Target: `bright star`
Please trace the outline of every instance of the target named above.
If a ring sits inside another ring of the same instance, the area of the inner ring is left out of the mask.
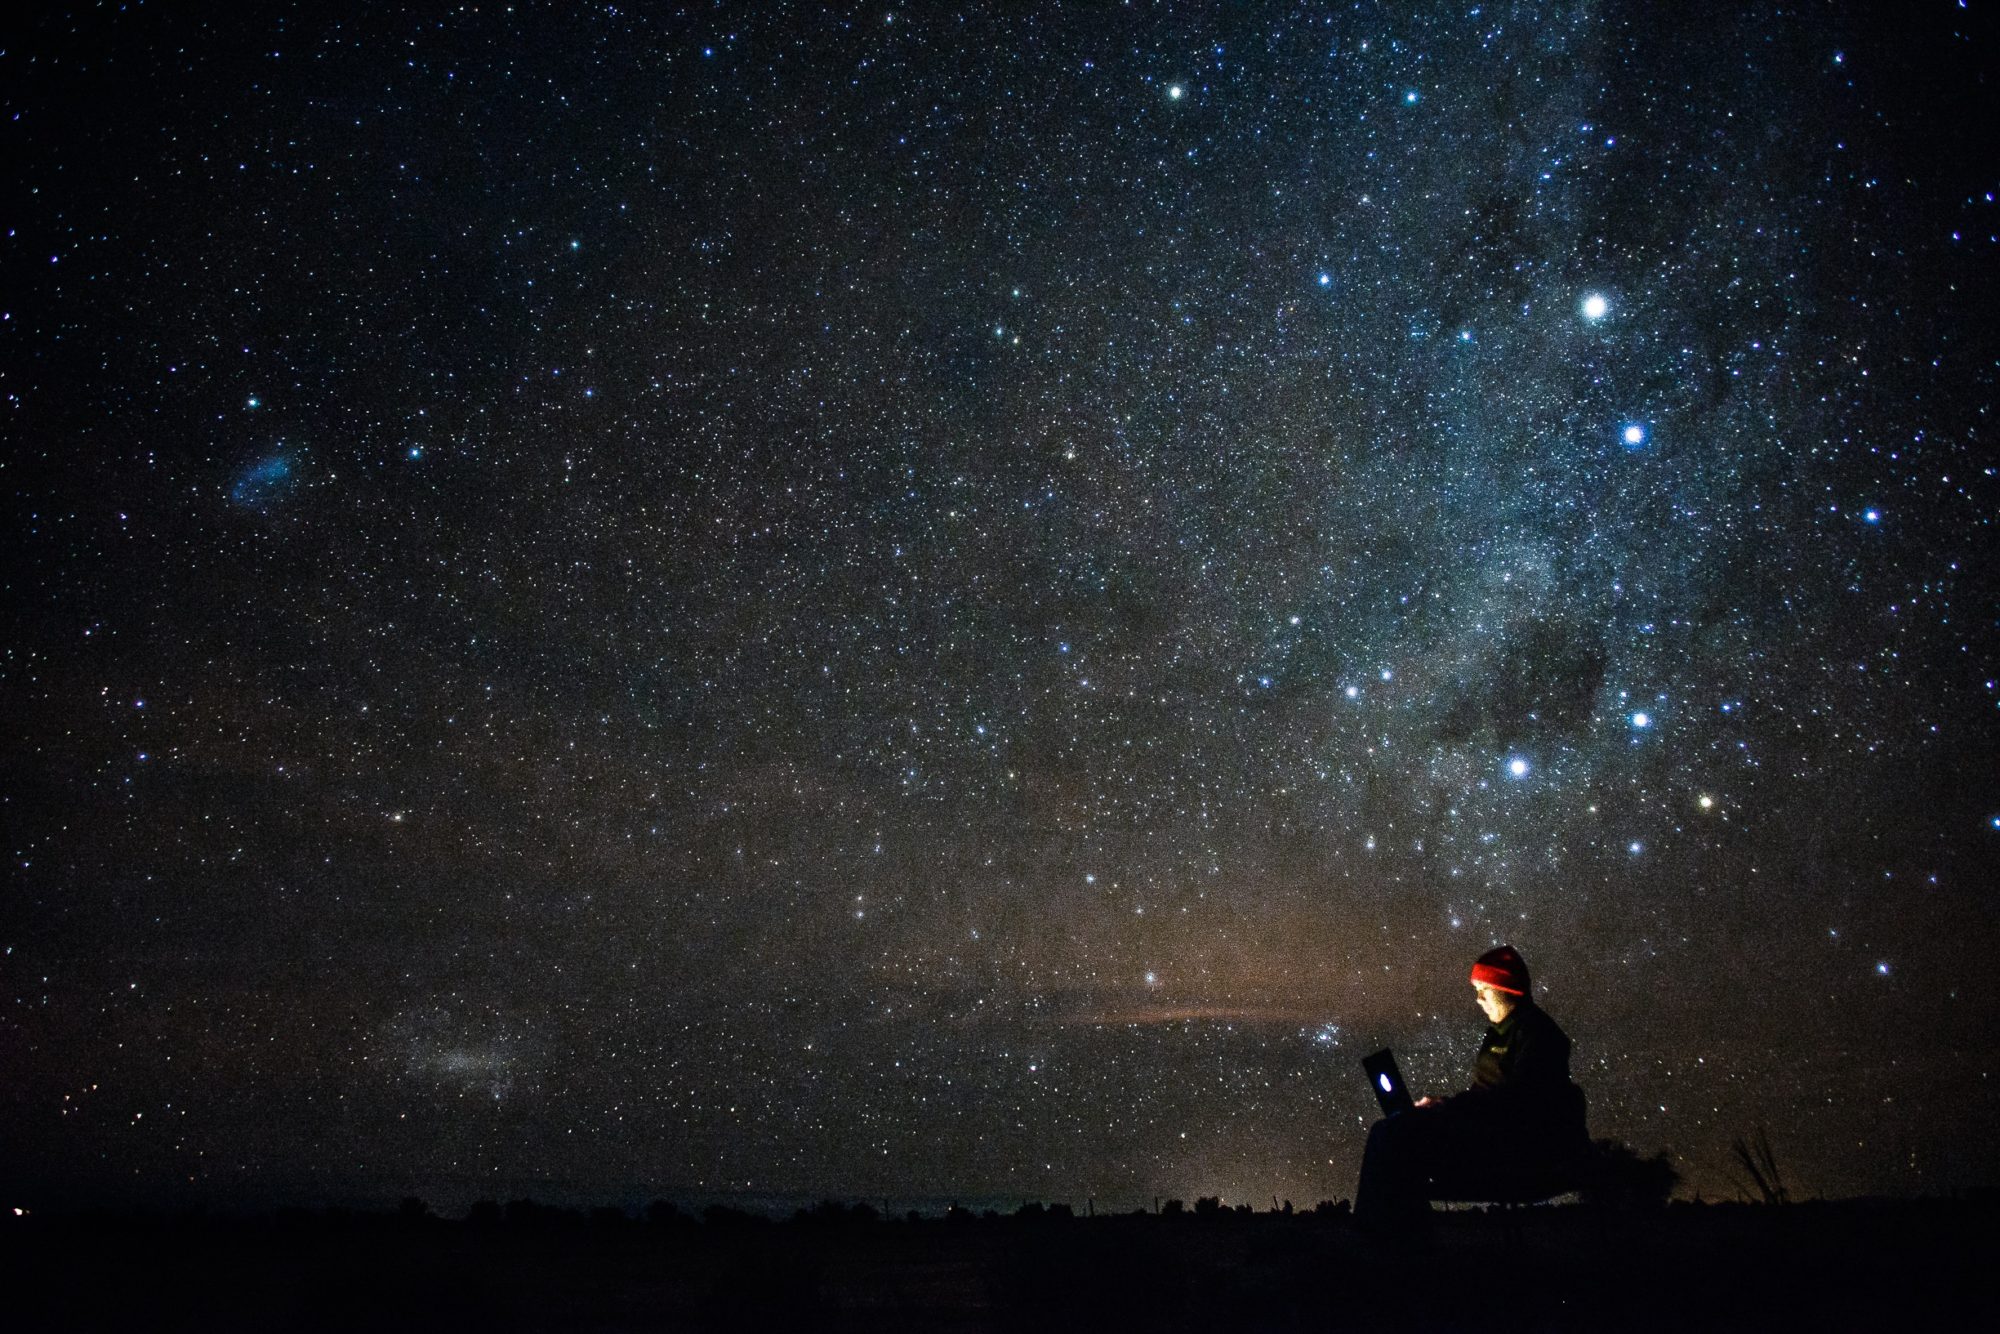
[[[1322,272],[1318,274],[1317,281],[1322,288],[1329,287],[1331,282],[1331,275],[1327,272]]]
[[[1406,104],[1415,105],[1419,100],[1419,94],[1417,90],[1412,89],[1405,92],[1403,100]]]
[[[1877,524],[1880,520],[1880,516],[1879,511],[1871,508],[1865,511],[1863,516],[1865,521],[1870,524]]]
[[[1169,99],[1177,101],[1182,99],[1185,93],[1184,87],[1179,84],[1173,84],[1168,87],[1167,92]]]
[[[1698,804],[1703,811],[1712,809],[1714,805],[1714,799],[1710,796],[1705,794],[1698,797]]]
[[[1628,844],[1628,852],[1632,855],[1636,856],[1642,853],[1644,849],[1642,843],[1635,840]]]
[[[1603,319],[1609,313],[1609,303],[1606,297],[1598,293],[1588,293],[1583,297],[1580,307],[1583,317],[1587,320],[1595,322]]]
[[[1640,423],[1629,423],[1622,428],[1621,439],[1626,447],[1636,449],[1644,445],[1648,435],[1646,427]]]
[[[1643,730],[1649,727],[1652,721],[1647,713],[1641,711],[1632,713],[1629,724],[1635,729]]]
[[[1507,764],[1507,769],[1510,775],[1516,778],[1523,778],[1530,772],[1531,766],[1529,761],[1523,757],[1517,756],[1510,759]]]

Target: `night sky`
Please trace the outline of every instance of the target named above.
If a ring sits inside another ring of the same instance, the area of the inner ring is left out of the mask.
[[[1690,1190],[1731,1197],[1729,1143],[1763,1125],[1798,1194],[1928,1193],[1999,1183],[2000,631],[1996,631],[1996,24],[1986,1],[1787,7],[1458,1],[1452,5],[386,6],[88,6],[5,39],[0,491],[8,504],[0,803],[11,870],[0,906],[0,1185],[34,1202],[508,1198],[1245,1200],[1349,1197],[1373,1104],[1357,1058],[1393,1043],[1419,1093],[1463,1086],[1482,1030],[1465,972],[1482,949],[1512,941],[1572,1039],[1596,1134],[1673,1154]]]

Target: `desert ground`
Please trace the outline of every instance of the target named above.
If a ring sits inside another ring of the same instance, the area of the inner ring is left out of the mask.
[[[1433,1330],[1645,1330],[1900,1327],[1970,1317],[1990,1265],[1995,1209],[1985,1200],[1674,1206],[1635,1213],[1566,1206],[1441,1214],[1427,1239],[1385,1246],[1359,1235],[1343,1213],[1218,1212],[1079,1218],[1061,1212],[887,1220],[831,1205],[781,1222],[716,1209],[706,1218],[658,1208],[649,1219],[509,1205],[460,1222],[421,1214],[290,1213],[244,1218],[150,1216],[10,1219],[0,1228],[13,1329],[450,1329],[611,1331],[733,1329],[969,1331],[1030,1329]]]

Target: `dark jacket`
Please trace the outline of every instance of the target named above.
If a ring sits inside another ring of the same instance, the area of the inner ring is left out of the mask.
[[[1499,1024],[1489,1027],[1474,1063],[1473,1087],[1445,1100],[1445,1107],[1454,1114],[1491,1120],[1551,1151],[1579,1147],[1587,1140],[1582,1092],[1570,1081],[1570,1040],[1554,1019],[1525,996]]]

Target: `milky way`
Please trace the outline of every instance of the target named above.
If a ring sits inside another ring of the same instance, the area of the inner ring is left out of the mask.
[[[140,10],[51,17],[1,55],[10,157],[4,356],[12,530],[6,647],[5,1117],[0,1160],[34,1191],[231,1200],[358,1193],[1051,1198],[1347,1196],[1372,1103],[1356,1058],[1389,1042],[1424,1089],[1462,1081],[1481,1029],[1464,974],[1480,950],[1511,940],[1574,1041],[1596,1133],[1673,1154],[1690,1190],[1731,1194],[1729,1142],[1764,1125],[1802,1193],[1935,1192],[1995,1183],[1996,1047],[1986,1015],[2000,828],[1993,533],[1994,34],[1988,17],[1940,3],[1870,25],[1839,8],[1682,15],[1678,5],[1054,6],[469,9],[358,16],[273,4],[229,20]]]

